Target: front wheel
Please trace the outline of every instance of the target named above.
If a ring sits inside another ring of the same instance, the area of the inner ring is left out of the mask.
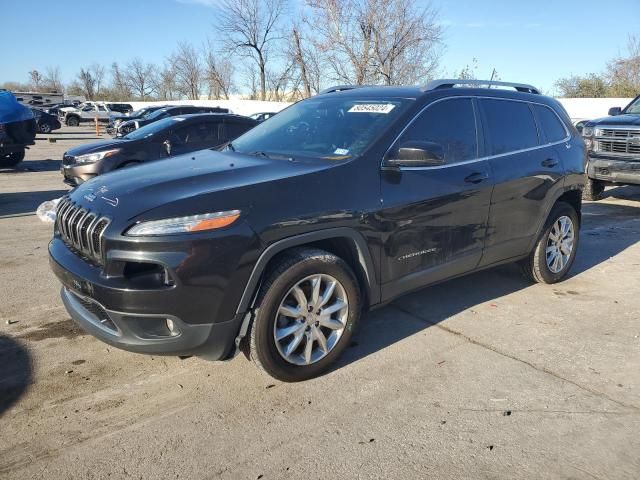
[[[551,284],[561,281],[567,274],[575,258],[579,239],[579,220],[576,210],[569,204],[559,201],[553,208],[548,218],[541,236],[531,254],[520,263],[525,276],[534,282]]]
[[[315,377],[325,372],[347,347],[360,315],[361,305],[360,289],[355,275],[346,263],[337,256],[319,249],[295,249],[281,257],[268,273],[258,298],[256,313],[249,336],[250,358],[263,370],[274,378],[288,382],[301,381]]]
[[[586,177],[585,185],[582,196],[584,200],[592,201],[596,201],[600,199],[604,190],[605,186],[604,182],[600,180],[593,179]]]
[[[39,129],[40,133],[47,134],[51,132],[51,125],[47,123],[43,123],[39,125]]]
[[[0,157],[0,167],[11,168],[16,166],[24,159],[25,155],[25,150],[21,150],[16,152],[13,152],[3,157]]]
[[[78,117],[74,116],[67,118],[66,125],[68,126],[75,127],[79,126],[80,122]]]

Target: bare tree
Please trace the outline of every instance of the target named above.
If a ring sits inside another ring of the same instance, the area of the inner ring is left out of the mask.
[[[114,62],[111,67],[111,72],[112,84],[111,88],[113,96],[115,97],[114,100],[130,100],[132,93],[127,81],[125,73],[120,67],[117,62]]]
[[[304,34],[300,25],[295,24],[292,29],[290,38],[291,40],[289,55],[297,71],[302,89],[299,95],[303,98],[307,98],[320,91],[321,71],[321,54],[312,42]]]
[[[175,77],[175,70],[171,62],[167,62],[161,70],[156,74],[154,79],[155,83],[154,88],[156,92],[156,95],[159,100],[173,100],[177,98],[178,94],[178,88]]]
[[[640,36],[630,35],[627,44],[628,53],[626,57],[620,57],[616,58],[607,65],[607,71],[606,76],[610,86],[609,93],[612,96],[625,97],[633,97],[637,95],[640,90]]]
[[[35,91],[40,91],[41,86],[43,81],[43,77],[36,69],[33,70],[29,72],[29,76],[31,84],[31,88]]]
[[[312,10],[312,17],[310,21],[315,27],[318,36],[316,42],[320,49],[324,53],[333,72],[334,79],[341,82],[360,85],[371,82],[373,38],[371,12],[367,7],[367,0],[307,0],[307,4]]]
[[[437,20],[437,11],[428,4],[422,11],[417,9],[414,0],[375,0],[370,3],[374,10],[368,17],[373,19],[373,48],[376,71],[385,85],[402,84],[410,84],[424,82],[432,77],[438,65],[440,53],[439,46],[442,42],[442,29]]]
[[[258,68],[260,89],[260,99],[265,100],[267,96],[267,66],[272,48],[282,39],[278,31],[279,23],[284,12],[286,0],[221,0],[222,22],[226,45],[230,50],[253,60]]]
[[[175,74],[175,78],[178,91],[191,100],[198,100],[202,87],[204,70],[199,53],[194,46],[186,42],[180,42],[176,51],[171,57],[170,61],[173,65],[173,70]]]
[[[43,82],[46,88],[51,91],[59,93],[64,93],[64,85],[61,76],[60,68],[57,66],[53,67],[46,67]]]
[[[155,81],[154,83],[155,68],[152,64],[146,63],[146,64],[139,58],[135,58],[127,64],[125,79],[126,84],[136,98],[142,101],[146,100],[155,92]]]
[[[217,52],[213,43],[208,39],[203,48],[203,53],[206,66],[206,70],[205,74],[208,87],[208,95],[209,99],[228,99],[233,89],[233,83],[234,67],[232,62]]]
[[[362,85],[369,83],[402,84],[425,81],[434,74],[441,52],[442,30],[437,20],[437,11],[428,4],[422,9],[418,8],[416,0],[306,0],[312,15],[310,22],[317,33],[316,43],[324,54],[331,68],[334,80]]]
[[[293,93],[299,89],[298,87],[299,79],[292,74],[295,67],[295,62],[289,61],[280,72],[269,72],[267,79],[267,83],[269,88],[267,99],[273,101],[284,101],[292,99]]]

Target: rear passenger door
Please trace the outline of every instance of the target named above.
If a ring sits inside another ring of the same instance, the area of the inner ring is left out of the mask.
[[[409,125],[390,149],[387,158],[401,145],[413,142],[433,142],[443,147],[445,164],[439,166],[405,167],[383,170],[381,174],[381,187],[383,206],[379,216],[382,233],[383,253],[381,261],[382,294],[385,301],[407,291],[472,270],[477,266],[481,258],[484,243],[492,185],[488,162],[480,157],[474,99],[467,97],[455,97],[436,101],[425,108]]]
[[[562,167],[556,147],[558,142],[547,142],[543,132],[537,126],[534,104],[518,100],[491,98],[478,99],[482,116],[486,150],[495,183],[489,216],[488,233],[481,265],[486,265],[526,254],[544,218],[550,199],[562,183]]]

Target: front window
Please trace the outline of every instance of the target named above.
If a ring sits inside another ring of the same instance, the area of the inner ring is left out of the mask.
[[[358,156],[392,124],[410,104],[412,100],[396,98],[363,98],[339,95],[332,97],[326,97],[321,95],[295,104],[268,121],[257,126],[233,142],[233,149],[239,153],[253,154],[276,155],[290,157],[303,156],[339,160]]]
[[[146,120],[156,120],[160,118],[165,114],[167,110],[165,109],[160,109],[146,114],[143,118]]]
[[[624,113],[629,114],[640,114],[640,97],[638,97],[629,105],[628,105],[624,111]]]

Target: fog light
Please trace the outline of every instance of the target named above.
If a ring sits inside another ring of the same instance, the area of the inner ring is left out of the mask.
[[[175,336],[179,334],[179,331],[176,326],[174,322],[170,319],[166,319],[166,324],[169,331],[172,336]]]

